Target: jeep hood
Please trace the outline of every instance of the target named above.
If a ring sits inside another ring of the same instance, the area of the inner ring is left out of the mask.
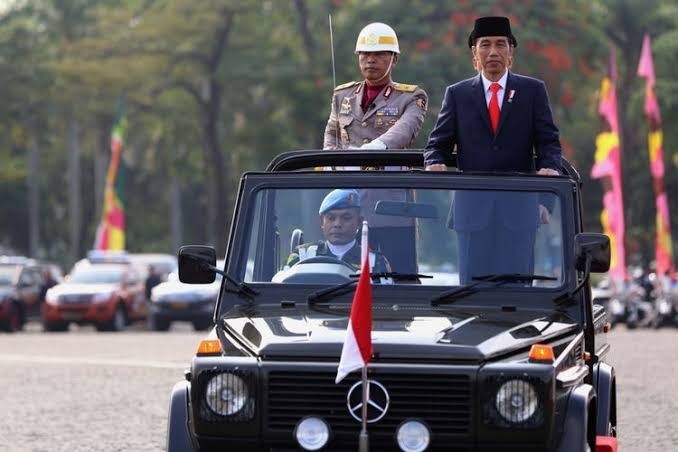
[[[534,343],[551,339],[577,330],[579,326],[563,314],[546,311],[517,310],[513,312],[505,312],[498,309],[461,310],[420,308],[401,308],[395,311],[389,306],[375,306],[373,312],[373,328],[372,335],[373,349],[376,359],[447,360],[479,362],[504,354],[521,350]],[[348,323],[348,313],[339,311],[335,314],[328,310],[319,311],[296,309],[285,309],[275,306],[235,307],[222,318],[222,324],[226,332],[254,354],[264,359],[302,358],[339,359]]]

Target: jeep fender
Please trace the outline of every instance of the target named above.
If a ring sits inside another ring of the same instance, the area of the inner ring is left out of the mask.
[[[587,429],[589,422],[589,405],[594,402],[595,396],[594,388],[588,384],[583,384],[572,390],[569,396],[567,404],[567,410],[563,425],[563,429],[559,444],[557,448],[558,452],[588,451],[587,434]]]
[[[194,447],[189,427],[189,412],[188,397],[190,386],[188,381],[182,381],[175,384],[172,391],[171,395],[167,427],[166,448],[167,452],[192,452],[198,450]]]
[[[595,387],[597,400],[596,434],[600,436],[616,436],[616,420],[616,384],[614,368],[605,362],[600,362],[595,365],[593,369],[593,383]]]

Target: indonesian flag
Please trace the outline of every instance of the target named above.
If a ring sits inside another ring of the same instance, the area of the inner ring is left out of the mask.
[[[372,302],[371,279],[368,248],[367,243],[367,225],[364,221],[362,233],[362,264],[360,276],[352,304],[349,322],[338,368],[335,383],[341,382],[349,373],[361,368],[366,367],[372,354],[371,332],[372,328]]]

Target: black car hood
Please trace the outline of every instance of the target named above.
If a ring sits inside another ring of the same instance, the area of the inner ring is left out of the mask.
[[[446,360],[476,362],[523,349],[529,345],[578,330],[578,326],[573,320],[563,314],[542,310],[516,310],[512,312],[505,312],[499,309],[457,310],[450,307],[442,309],[433,309],[426,307],[399,307],[396,311],[390,306],[375,305],[373,311],[373,323],[372,338],[374,355],[379,359]],[[318,311],[305,309],[286,309],[275,306],[251,306],[235,307],[221,319],[226,332],[256,355],[266,359],[274,359],[302,357],[331,360],[338,360],[346,333],[349,308]]]

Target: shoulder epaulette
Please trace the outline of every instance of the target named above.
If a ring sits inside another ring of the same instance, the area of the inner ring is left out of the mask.
[[[336,87],[335,87],[334,91],[341,90],[347,88],[352,87],[360,83],[361,82],[356,81],[353,81],[339,85]]]
[[[393,84],[395,90],[403,92],[413,92],[419,87],[416,85],[404,84],[398,83]]]

